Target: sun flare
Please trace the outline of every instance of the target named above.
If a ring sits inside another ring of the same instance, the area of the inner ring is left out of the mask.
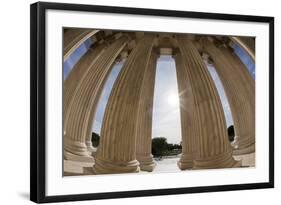
[[[177,93],[170,93],[169,95],[168,93],[167,100],[168,104],[172,107],[178,107],[179,105],[179,98]]]

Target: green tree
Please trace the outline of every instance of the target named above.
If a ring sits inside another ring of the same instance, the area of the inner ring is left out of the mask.
[[[173,146],[173,150],[174,149],[182,150],[182,145],[180,144],[174,144]]]
[[[156,137],[158,138],[153,138],[152,141],[152,154],[156,157],[161,157],[165,155],[166,155],[166,154],[168,150],[168,146],[167,139],[164,137]]]

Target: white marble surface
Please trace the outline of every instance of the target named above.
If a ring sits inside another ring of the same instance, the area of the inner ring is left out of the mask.
[[[95,163],[79,162],[67,160],[64,160],[64,168],[65,174],[66,176],[71,175],[87,175],[91,174],[91,169],[94,164]],[[179,156],[174,157],[162,158],[161,160],[157,159],[154,159],[156,163],[156,166],[152,173],[170,172],[181,172],[177,165],[177,161],[179,160]],[[242,160],[242,166],[245,167],[252,166],[250,167],[255,166],[255,153],[250,154],[235,156],[233,157],[237,160]],[[150,173],[152,172],[145,172],[141,171],[142,174],[146,173]]]

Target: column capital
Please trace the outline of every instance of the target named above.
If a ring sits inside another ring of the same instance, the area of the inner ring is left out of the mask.
[[[176,55],[177,56],[179,53],[180,55],[180,50],[177,46],[176,48],[173,48],[172,58],[173,57],[174,59]]]
[[[203,60],[209,64],[211,64],[211,66],[214,62],[211,56],[206,52],[201,52],[200,54]]]

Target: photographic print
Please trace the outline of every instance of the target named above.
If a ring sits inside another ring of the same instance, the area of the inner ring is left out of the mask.
[[[270,17],[151,9],[74,4],[40,2],[31,5],[30,27],[31,68],[30,77],[30,139],[30,199],[35,202],[54,202],[162,195],[268,188],[274,188],[274,18]]]
[[[63,138],[64,160],[64,176],[133,173],[142,173],[149,172],[154,173],[188,171],[203,169],[255,167],[255,37],[227,36],[133,31],[122,31],[75,28],[63,28],[63,88],[64,134]]]

